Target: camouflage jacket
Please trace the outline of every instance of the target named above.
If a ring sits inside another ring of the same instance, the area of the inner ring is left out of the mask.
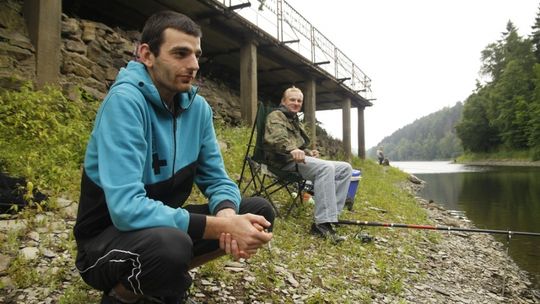
[[[307,148],[310,142],[309,138],[300,123],[297,115],[288,111],[285,107],[281,106],[269,114],[268,114],[265,125],[264,144],[265,157],[268,164],[277,168],[281,168],[287,164],[293,161],[290,152],[296,148],[304,150],[308,156],[312,152]]]

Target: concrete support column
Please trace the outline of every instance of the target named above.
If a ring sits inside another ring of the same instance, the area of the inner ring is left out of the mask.
[[[361,159],[365,159],[366,156],[365,151],[365,139],[364,118],[364,107],[359,107],[357,108],[358,114],[358,157]]]
[[[60,68],[61,32],[61,24],[62,0],[24,0],[23,12],[27,25],[31,40],[36,50],[36,70],[37,86],[41,87],[47,84],[54,84],[58,83],[59,72]]]
[[[342,124],[343,132],[342,130],[343,147],[345,160],[351,162],[351,127],[350,129],[351,123],[351,99],[348,97],[343,100],[342,106]]]
[[[240,91],[241,111],[242,119],[250,124],[254,122],[256,114],[258,98],[257,79],[257,47],[254,40],[249,40],[241,47],[240,54]]]
[[[316,83],[314,78],[308,78],[306,82],[305,88],[303,92],[304,94],[304,99],[303,103],[304,111],[304,122],[305,128],[309,136],[311,141],[311,145],[310,149],[317,149],[316,124]]]

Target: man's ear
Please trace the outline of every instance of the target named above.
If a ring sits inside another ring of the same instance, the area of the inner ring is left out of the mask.
[[[139,45],[138,52],[138,61],[142,63],[147,67],[152,67],[154,62],[155,58],[154,54],[152,53],[148,44],[144,43]]]

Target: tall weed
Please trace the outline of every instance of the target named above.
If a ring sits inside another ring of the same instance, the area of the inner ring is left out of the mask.
[[[85,145],[91,130],[91,126],[98,106],[97,102],[72,101],[67,99],[58,88],[52,87],[34,91],[30,85],[22,87],[20,91],[6,91],[0,94],[0,170],[6,171],[10,174],[25,177],[37,187],[55,192],[69,192],[78,187],[80,176],[80,167],[83,161]]]

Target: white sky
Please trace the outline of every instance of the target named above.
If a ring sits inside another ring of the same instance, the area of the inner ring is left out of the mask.
[[[365,123],[366,149],[373,147],[386,136],[417,119],[466,99],[471,93],[479,76],[481,51],[489,44],[497,41],[506,27],[508,20],[512,21],[522,36],[530,36],[540,2],[536,0],[337,0],[330,1],[297,0],[285,0],[330,40],[372,79],[373,105],[364,111]],[[342,138],[341,111],[317,111],[317,119],[323,122],[323,127],[335,137]],[[352,148],[357,149],[357,114],[354,108],[351,112],[352,118]]]

